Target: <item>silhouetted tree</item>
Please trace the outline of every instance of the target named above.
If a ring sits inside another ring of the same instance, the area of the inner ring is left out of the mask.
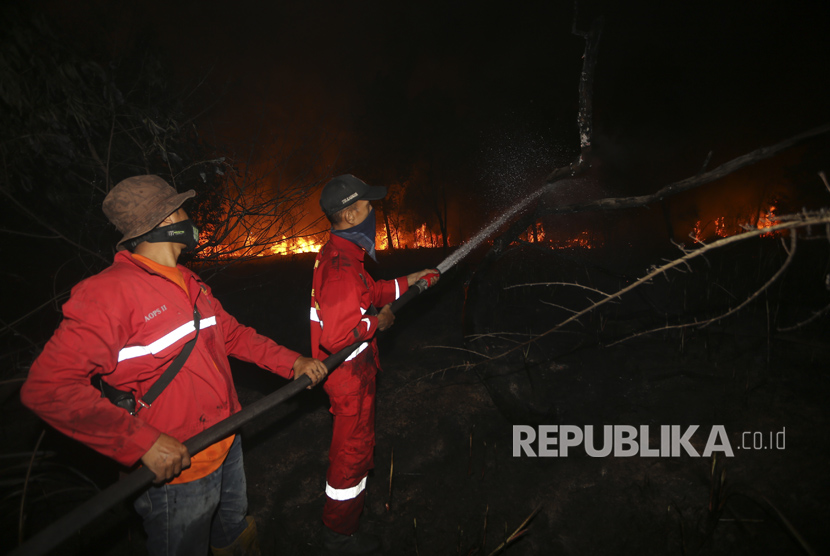
[[[7,4],[0,9],[0,196],[0,235],[5,256],[26,272],[4,272],[0,277],[7,291],[23,290],[13,306],[6,306],[0,325],[0,338],[7,339],[13,333],[26,339],[31,348],[37,347],[50,323],[41,322],[28,331],[24,321],[42,309],[51,307],[53,321],[59,308],[47,300],[60,301],[76,281],[109,265],[118,234],[108,223],[100,207],[108,191],[123,178],[140,174],[158,174],[179,190],[196,189],[197,195],[186,208],[202,231],[202,244],[190,257],[204,263],[223,263],[271,253],[270,246],[304,231],[296,229],[298,212],[317,182],[307,174],[294,172],[290,178],[281,174],[282,167],[293,163],[288,156],[259,165],[239,164],[200,136],[193,108],[185,105],[190,92],[174,88],[161,63],[148,48],[139,47],[121,58],[105,64],[61,41],[43,18]]]

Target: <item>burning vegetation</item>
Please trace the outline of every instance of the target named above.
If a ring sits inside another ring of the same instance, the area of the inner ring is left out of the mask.
[[[410,231],[400,227],[390,226],[390,234],[386,234],[386,226],[381,223],[378,227],[376,250],[381,251],[391,250],[388,237],[392,237],[392,250],[403,249],[441,248],[444,243],[440,234],[433,231],[424,223]],[[554,249],[592,249],[604,246],[604,239],[601,233],[587,229],[579,232],[575,235],[558,237],[545,232],[543,223],[537,223],[534,228],[521,236],[519,240]],[[321,232],[314,235],[290,237],[284,236],[279,240],[258,250],[256,257],[263,257],[276,255],[283,256],[319,252],[327,241],[326,232]],[[245,250],[246,245],[242,244],[228,250],[223,246],[208,247],[204,251],[213,257],[231,258],[230,253]],[[451,235],[447,237],[448,246],[454,247],[459,245]],[[227,250],[228,256],[222,256]]]
[[[759,212],[755,218],[748,220],[744,217],[738,216],[729,217],[721,216],[704,223],[700,219],[695,222],[691,235],[697,243],[703,243],[710,239],[728,237],[752,229],[761,230],[771,228],[781,223],[775,214],[777,207],[773,204]],[[761,235],[761,237],[772,237],[784,235],[785,231],[772,231]]]
[[[527,232],[519,237],[520,240],[529,243],[543,245],[552,249],[593,249],[602,247],[605,241],[602,233],[591,229],[585,229],[574,234],[556,236],[555,234],[546,232],[543,223],[537,222],[529,228]]]
[[[209,245],[203,250],[208,256],[218,258],[232,258],[239,252],[255,252],[255,257],[282,256],[320,252],[327,239],[327,231],[320,231],[304,235],[282,235],[265,244],[260,244],[255,237],[248,236],[228,245]],[[691,230],[684,234],[679,230],[678,237],[691,237],[695,243],[702,244],[713,239],[729,237],[753,229],[767,229],[775,226],[781,222],[777,215],[777,203],[773,203],[750,216],[744,213],[726,214],[707,219],[699,218],[691,225]],[[410,223],[411,218],[404,218],[400,215],[379,220],[377,232],[377,251],[439,248],[443,246],[444,240],[440,231],[436,231],[426,221],[419,224]],[[595,249],[604,247],[606,243],[605,231],[590,226],[580,230],[564,231],[554,229],[552,225],[537,221],[518,237],[518,241],[552,249]],[[448,246],[455,247],[461,244],[454,235],[447,234],[446,242]],[[763,237],[773,237],[786,235],[786,231],[775,231],[760,235]]]

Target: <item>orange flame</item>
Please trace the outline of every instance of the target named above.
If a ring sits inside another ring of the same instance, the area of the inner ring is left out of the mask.
[[[385,250],[389,248],[387,235],[383,234],[379,234],[376,238],[376,250]]]
[[[300,237],[287,239],[283,236],[283,241],[270,247],[271,253],[275,255],[283,255],[315,252],[319,252],[323,245],[321,242],[317,241],[313,238]]]
[[[403,226],[397,226],[390,222],[390,231],[395,248],[409,249],[426,248],[435,248],[443,246],[443,240],[441,234],[433,232],[425,222],[410,232],[405,230]],[[383,250],[389,249],[389,241],[385,223],[383,225],[376,238],[376,250]],[[448,236],[448,243],[452,246],[452,238]]]
[[[717,237],[724,238],[744,231],[750,225],[745,222],[739,222],[736,218],[731,226],[726,223],[726,217],[722,216],[717,218],[705,225],[699,220],[693,225],[692,235],[696,243],[702,243],[712,237]],[[781,222],[775,215],[776,205],[770,205],[769,209],[762,209],[759,214],[755,226],[757,230],[769,228]],[[773,237],[777,232],[769,232],[761,235],[761,237]]]
[[[390,249],[389,235],[392,237],[393,248],[404,249],[439,248],[443,246],[443,239],[440,233],[435,233],[425,222],[411,231],[404,229],[403,225],[397,225],[389,223],[391,233],[387,234],[386,223],[382,223],[376,237],[376,250],[381,251]],[[542,223],[538,222],[534,228],[521,236],[523,240],[533,243],[546,244],[553,249],[592,249],[603,245],[603,239],[591,231],[585,230],[573,237],[555,237],[544,229]],[[274,244],[266,246],[255,256],[261,257],[275,255],[283,256],[304,253],[318,253],[325,243],[320,236],[296,237],[282,236],[282,240]],[[217,245],[203,249],[205,255],[215,258],[233,258],[240,250],[240,246]],[[448,236],[448,244],[453,245],[452,238]]]
[[[757,229],[767,229],[780,223],[780,220],[776,218],[775,214],[776,206],[772,205],[767,211],[760,214],[757,223]],[[767,232],[760,237],[771,237],[775,235],[775,232]]]
[[[590,249],[601,247],[604,242],[602,238],[595,233],[589,230],[584,230],[572,237],[555,237],[552,233],[546,232],[541,223],[536,223],[535,228],[527,231],[520,238],[529,243],[548,244],[551,249]]]

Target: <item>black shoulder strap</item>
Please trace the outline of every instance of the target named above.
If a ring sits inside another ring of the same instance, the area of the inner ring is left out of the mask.
[[[187,342],[181,351],[162,375],[148,390],[139,403],[147,407],[151,406],[162,392],[173,380],[188,358],[198,338],[200,327],[200,315],[195,306],[193,315],[196,334],[193,339]]]

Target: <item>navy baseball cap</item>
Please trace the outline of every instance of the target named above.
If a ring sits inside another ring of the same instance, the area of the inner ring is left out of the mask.
[[[378,200],[384,198],[387,193],[387,188],[382,186],[370,186],[361,180],[350,174],[345,174],[334,178],[325,185],[321,193],[320,205],[325,214],[332,215],[360,200]]]

